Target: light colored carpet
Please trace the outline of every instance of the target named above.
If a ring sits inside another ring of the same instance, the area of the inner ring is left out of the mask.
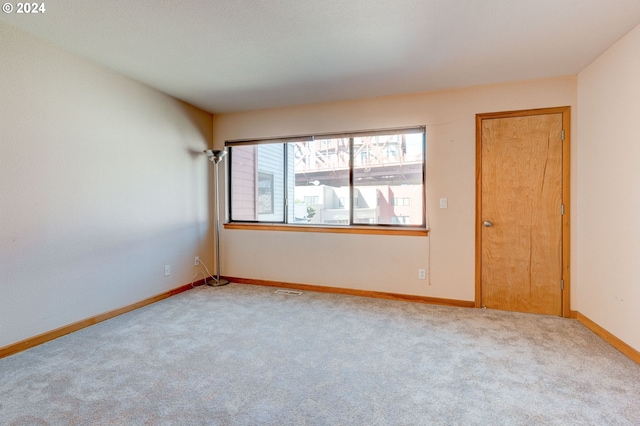
[[[487,310],[455,308],[308,292],[298,296],[275,294],[273,288],[233,284],[222,288],[201,287],[69,335],[0,361],[0,425],[115,425],[412,425],[445,424],[522,425],[531,424],[640,425],[640,367],[574,320]]]

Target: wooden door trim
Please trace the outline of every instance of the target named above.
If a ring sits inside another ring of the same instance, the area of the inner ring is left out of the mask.
[[[562,316],[568,319],[571,315],[570,302],[570,220],[571,215],[570,200],[570,172],[571,120],[570,116],[571,110],[570,106],[559,107],[476,114],[476,183],[475,246],[475,307],[482,308],[482,286],[481,282],[482,272],[482,242],[481,238],[482,204],[482,121],[486,119],[517,117],[561,113],[564,133],[563,152],[562,202],[564,206],[564,214],[562,218],[562,278],[564,282],[564,289],[562,293]]]

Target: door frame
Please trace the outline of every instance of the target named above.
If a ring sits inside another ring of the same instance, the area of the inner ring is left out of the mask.
[[[562,201],[564,208],[564,213],[562,217],[562,275],[561,279],[564,280],[564,288],[561,293],[562,317],[571,318],[570,277],[570,219],[571,215],[570,192],[570,176],[571,106],[558,107],[476,114],[476,191],[475,240],[476,244],[475,251],[475,305],[477,309],[482,307],[482,209],[482,121],[486,119],[506,118],[550,114],[562,114],[562,122],[564,133],[562,153],[562,166],[563,170],[562,183]]]

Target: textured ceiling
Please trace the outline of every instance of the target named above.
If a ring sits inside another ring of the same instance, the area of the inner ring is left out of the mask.
[[[160,0],[150,1],[113,0],[107,1],[53,0],[45,2],[46,13],[35,15],[1,14],[0,20],[211,112],[217,113],[360,98],[576,74],[616,41],[640,23],[640,0],[221,0],[203,1]]]

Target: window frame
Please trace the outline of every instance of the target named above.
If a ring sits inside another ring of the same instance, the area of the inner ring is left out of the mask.
[[[225,148],[229,148],[229,154],[227,164],[227,220],[224,225],[225,229],[245,229],[312,232],[382,234],[428,236],[426,208],[426,125],[408,127],[342,132],[327,133],[254,139],[225,140]],[[422,210],[421,214],[422,220],[420,224],[378,223],[367,224],[354,222],[354,191],[357,187],[354,182],[354,172],[356,168],[354,160],[354,138],[362,137],[401,134],[415,134],[422,133],[421,148],[422,152],[421,183]],[[289,192],[288,182],[289,166],[289,144],[295,142],[312,142],[318,140],[338,139],[339,138],[349,139],[349,206],[349,224],[333,225],[324,223],[320,224],[288,223],[289,217],[289,203],[294,203]],[[283,168],[284,176],[283,188],[284,216],[282,221],[238,220],[233,218],[233,197],[231,196],[233,163],[233,148],[241,146],[258,146],[262,144],[283,144],[284,164]]]

